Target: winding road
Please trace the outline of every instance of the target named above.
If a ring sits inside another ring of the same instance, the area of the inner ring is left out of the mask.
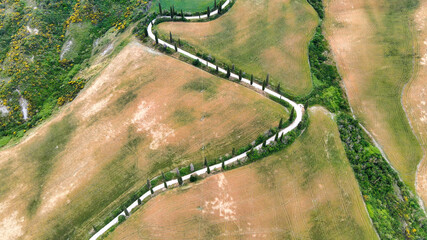
[[[293,123],[279,132],[279,135],[288,133],[297,127],[302,120],[303,112],[303,105],[298,104],[287,98],[269,89],[262,90],[262,86],[253,82],[252,87],[258,90],[264,91],[265,93],[283,100],[289,103],[295,109],[296,117]],[[118,223],[118,219],[120,215],[126,216],[124,211],[123,211],[106,225],[92,236],[89,240],[95,240],[111,228]],[[215,70],[217,66],[209,62],[179,48],[178,47],[178,52],[185,56],[195,60],[198,59],[203,64]],[[225,165],[229,165],[246,158],[248,151],[247,151],[224,162]],[[192,174],[202,175],[207,172],[207,168],[204,168],[182,177],[183,181],[188,180]],[[153,40],[155,40],[155,36],[152,31],[152,27],[156,20],[155,18],[147,27],[149,37]],[[188,20],[194,20],[208,18],[207,14],[199,16],[184,17]],[[175,50],[176,47],[160,39],[158,39],[159,44]],[[137,200],[127,207],[127,211],[130,213],[134,208],[138,206],[138,200]],[[156,192],[161,191],[165,188],[163,183],[154,187],[152,191]],[[208,167],[212,170],[221,169],[223,163],[219,163]],[[148,191],[138,198],[143,201],[151,195],[151,191]],[[178,179],[167,181],[167,186],[178,185]],[[222,10],[230,4],[230,0],[228,0],[222,5]],[[273,136],[266,141],[267,144],[274,142],[275,136]],[[241,81],[250,85],[250,80],[243,77]],[[218,71],[225,74],[228,72],[225,69],[218,67]],[[230,77],[237,79],[240,77],[236,74],[231,72]],[[210,12],[210,16],[218,15],[218,10]],[[156,19],[170,19],[170,16],[161,16]],[[262,143],[254,148],[258,150],[262,148]]]

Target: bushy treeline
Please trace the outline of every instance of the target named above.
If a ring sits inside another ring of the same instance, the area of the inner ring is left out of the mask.
[[[388,162],[384,159],[379,151],[369,140],[369,138],[359,125],[357,120],[345,113],[341,113],[336,117],[341,139],[344,144],[346,153],[358,181],[370,216],[378,233],[382,239],[425,239],[427,235],[426,217],[417,200],[405,184],[400,180],[398,175],[390,166]]]
[[[73,0],[52,1],[48,0],[32,1],[20,1],[4,0],[0,4],[0,102],[9,108],[9,115],[5,117],[0,117],[0,137],[10,135],[22,135],[23,131],[37,124],[48,117],[56,106],[61,105],[74,99],[79,91],[84,87],[87,79],[78,79],[74,76],[87,65],[87,59],[91,57],[92,49],[94,40],[101,37],[107,30],[113,27],[118,31],[122,31],[132,22],[137,20],[146,10],[146,2],[139,0],[121,1],[107,0],[103,1],[89,0],[85,1]],[[82,25],[88,26],[88,32],[77,44],[82,46],[72,59],[61,58],[60,55],[67,38],[71,25]],[[29,101],[28,112],[29,119],[24,121],[19,102],[21,96]]]

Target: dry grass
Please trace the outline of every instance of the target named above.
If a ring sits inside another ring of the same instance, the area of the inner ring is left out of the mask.
[[[406,109],[413,128],[418,137],[419,140],[424,149],[424,158],[420,164],[419,170],[417,174],[417,191],[425,203],[427,200],[427,165],[426,158],[427,136],[427,58],[427,24],[426,26],[427,18],[427,1],[421,1],[414,17],[417,36],[417,58],[415,64],[416,69],[414,77],[408,84],[405,89],[403,97],[403,102]]]
[[[107,239],[262,239],[373,239],[377,238],[369,219],[356,181],[343,149],[335,123],[323,108],[312,108],[310,112],[310,125],[300,138],[287,149],[251,165],[209,177],[199,183],[172,190],[162,194],[151,200],[115,230]]]
[[[412,10],[409,0],[399,1],[328,0],[327,3],[326,34],[345,82],[350,103],[356,115],[373,135],[379,143],[394,167],[398,170],[404,181],[414,190],[414,185],[416,169],[422,155],[420,146],[411,129],[401,103],[401,97],[404,84],[411,79],[413,72],[413,59],[412,32],[409,21]]]
[[[95,80],[71,103],[66,106],[48,122],[35,130],[19,144],[0,152],[0,192],[0,232],[26,239],[60,239],[64,238],[85,239],[93,226],[129,197],[130,193],[141,187],[147,179],[175,166],[202,161],[204,156],[215,157],[230,152],[233,147],[239,148],[253,141],[259,134],[276,125],[281,117],[288,117],[283,107],[248,89],[237,84],[222,80],[192,66],[161,54],[132,41],[106,66]],[[99,67],[95,66],[88,72],[93,75]]]
[[[158,29],[166,35],[171,31],[176,38],[181,38],[202,51],[229,65],[233,64],[237,67],[264,80],[269,72],[273,86],[280,82],[282,87],[291,93],[297,95],[307,94],[312,88],[308,63],[308,44],[317,23],[317,15],[309,4],[304,0],[238,0],[227,13],[214,21],[199,23],[168,22],[158,25]]]

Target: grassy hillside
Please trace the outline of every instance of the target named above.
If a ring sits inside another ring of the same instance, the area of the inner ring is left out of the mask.
[[[106,66],[105,61],[97,60],[86,73],[97,76],[83,92],[70,104],[66,105],[60,113],[41,127],[33,130],[23,142],[0,152],[0,193],[1,207],[0,212],[0,222],[6,222],[10,224],[0,226],[0,233],[20,235],[25,239],[86,239],[94,226],[99,226],[118,207],[145,184],[147,178],[157,176],[161,170],[168,171],[177,166],[187,166],[191,163],[200,164],[204,157],[211,159],[248,145],[261,133],[277,125],[281,117],[287,119],[287,111],[280,105],[240,85],[222,80],[192,66],[161,54],[136,42],[131,42]],[[17,228],[8,228],[12,223]]]
[[[425,23],[427,20],[427,1],[421,1],[415,13],[414,18],[416,33],[416,44],[417,58],[415,61],[415,73],[413,79],[408,84],[405,89],[403,97],[403,102],[415,133],[424,149],[424,158],[421,162],[417,176],[417,192],[426,204],[427,200],[427,151],[427,93],[427,69],[426,62],[427,44],[425,40],[427,37],[427,27]]]
[[[213,21],[200,23],[171,22],[159,24],[158,29],[163,36],[168,36],[171,31],[173,36],[187,42],[201,52],[210,55],[218,61],[230,65],[235,64],[236,68],[241,69],[245,72],[263,80],[270,74],[270,84],[274,86],[280,83],[282,88],[292,94],[297,95],[307,94],[312,88],[308,63],[308,44],[317,23],[317,16],[312,7],[304,0],[289,1],[267,0],[261,2],[253,0],[238,0],[226,14]]]
[[[166,192],[151,200],[121,225],[106,239],[139,239],[144,238],[155,239],[221,239],[225,238],[232,239],[252,238],[279,239],[371,239],[377,238],[365,209],[359,188],[345,155],[336,124],[324,109],[316,107],[310,110],[310,126],[289,148],[250,165],[210,177],[196,184]]]
[[[325,27],[330,44],[343,77],[350,103],[356,114],[382,147],[392,164],[399,172],[405,182],[414,190],[415,172],[422,155],[421,148],[411,129],[401,103],[403,86],[412,78],[414,53],[413,46],[413,36],[410,19],[414,9],[417,5],[417,1],[413,0],[397,1],[341,1],[329,0],[327,6]]]
[[[132,22],[138,19],[148,6],[146,2],[140,0],[122,1],[69,0],[57,1],[42,0],[32,1],[23,1],[5,0],[0,2],[0,106],[3,110],[0,116],[0,148],[12,137],[22,137],[25,131],[38,124],[49,116],[56,107],[73,100],[77,94],[81,90],[88,79],[78,79],[73,77],[81,70],[88,66],[87,60],[91,57],[92,49],[97,45],[95,40],[101,38],[111,27],[118,31],[122,31]]]

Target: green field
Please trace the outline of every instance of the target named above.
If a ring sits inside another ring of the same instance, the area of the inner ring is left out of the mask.
[[[176,11],[180,12],[181,10],[186,13],[194,13],[199,12],[206,11],[209,6],[211,10],[214,6],[214,0],[156,0],[152,2],[152,8],[151,6],[152,11],[158,12],[159,8],[158,4],[160,3],[162,7],[163,10],[168,10],[169,12],[170,7],[174,7]],[[216,2],[219,3],[219,0]]]
[[[270,85],[276,86],[280,82],[281,88],[295,95],[303,95],[309,93],[312,87],[308,62],[308,44],[313,34],[318,18],[312,7],[304,0],[298,0],[287,2],[272,0],[265,0],[261,2],[254,0],[238,0],[226,14],[213,21],[200,23],[170,22],[158,24],[157,28],[162,36],[168,36],[171,31],[175,39],[179,38],[188,43],[202,53],[212,56],[218,61],[242,70],[246,73],[253,74],[257,79],[264,80],[270,73]]]

